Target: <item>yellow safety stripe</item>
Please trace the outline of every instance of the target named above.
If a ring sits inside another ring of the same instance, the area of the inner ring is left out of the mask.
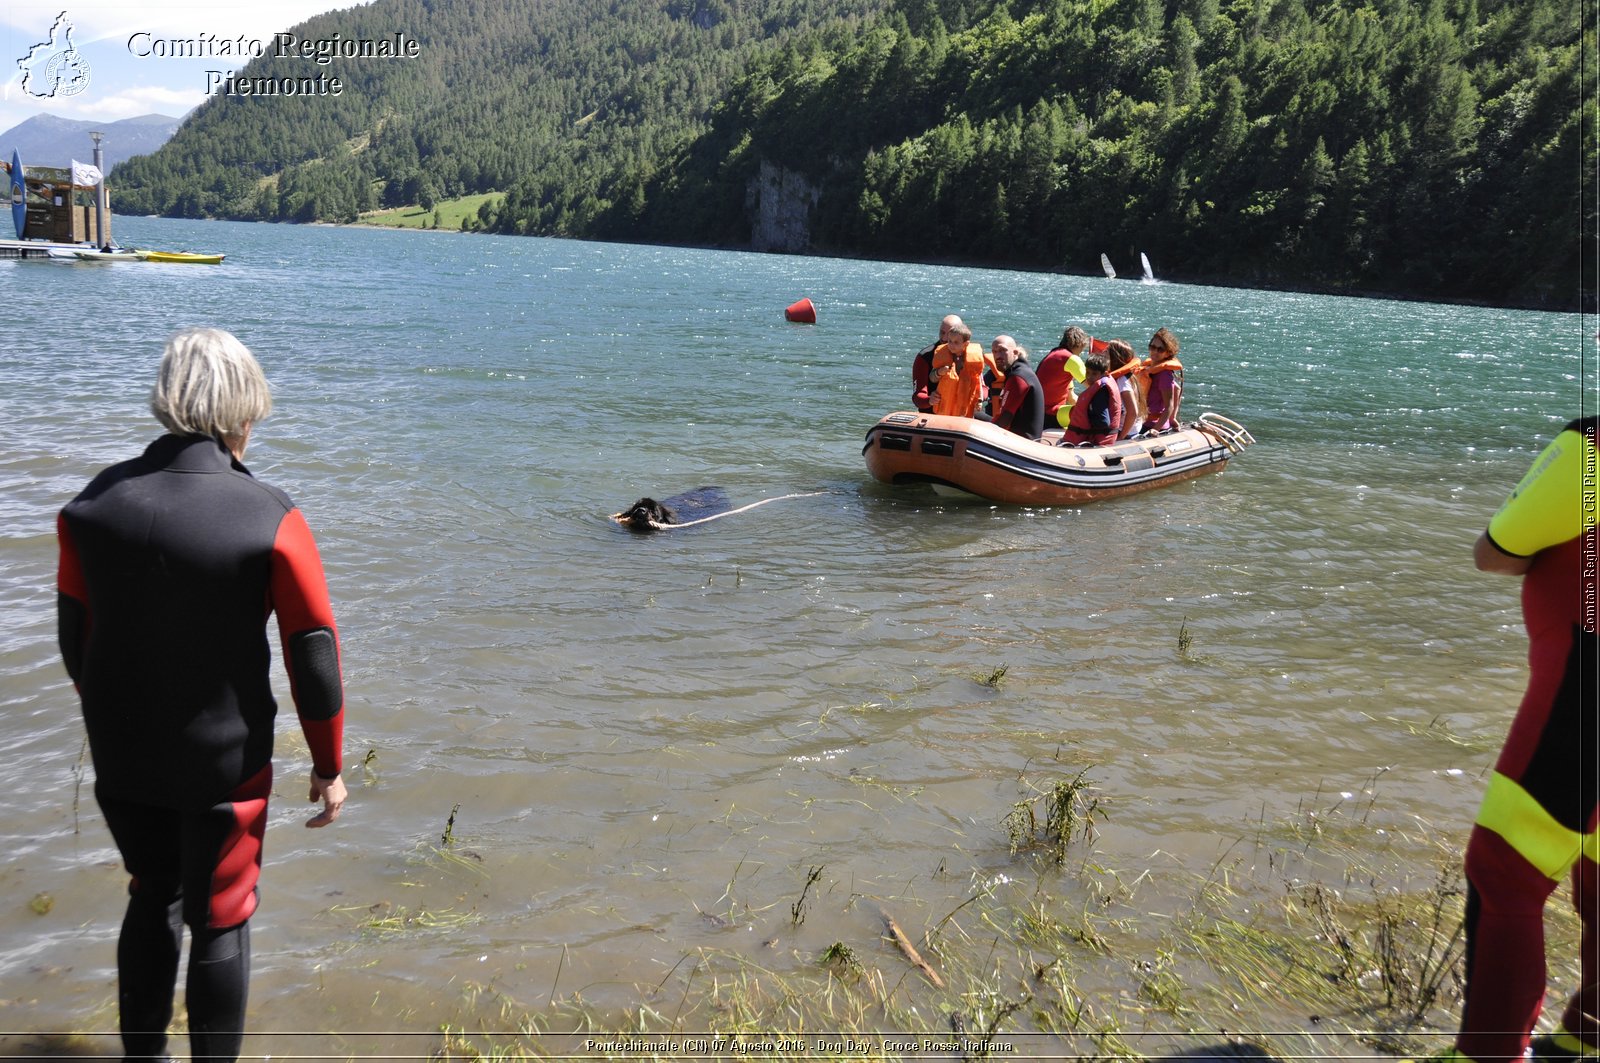
[[[1594,851],[1594,837],[1570,830],[1558,822],[1519,784],[1498,772],[1493,772],[1476,823],[1500,836],[1531,865],[1551,879],[1560,881],[1571,868],[1583,851]]]
[[[1595,1054],[1596,1049],[1562,1027],[1558,1027],[1551,1036],[1557,1047],[1580,1057],[1591,1057]]]

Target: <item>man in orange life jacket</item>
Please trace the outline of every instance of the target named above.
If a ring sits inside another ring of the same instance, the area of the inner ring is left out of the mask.
[[[1090,444],[1097,446],[1106,446],[1115,443],[1122,419],[1122,400],[1118,389],[1109,374],[1109,363],[1105,353],[1088,355],[1084,360],[1087,374],[1084,390],[1072,406],[1068,424],[1063,435],[1062,445]]]

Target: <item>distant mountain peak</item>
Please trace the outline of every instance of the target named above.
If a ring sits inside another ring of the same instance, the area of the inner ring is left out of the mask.
[[[153,114],[109,122],[67,118],[41,112],[0,134],[0,148],[7,154],[14,150],[27,162],[50,166],[65,166],[72,158],[87,159],[94,147],[88,134],[93,131],[103,131],[105,170],[132,156],[152,153],[169,140],[183,122],[182,118]]]

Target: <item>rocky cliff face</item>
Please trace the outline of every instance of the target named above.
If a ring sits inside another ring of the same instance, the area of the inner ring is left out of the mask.
[[[809,249],[811,213],[820,195],[820,189],[801,175],[763,160],[756,177],[749,182],[746,193],[746,206],[751,218],[751,249],[757,251],[800,252]]]

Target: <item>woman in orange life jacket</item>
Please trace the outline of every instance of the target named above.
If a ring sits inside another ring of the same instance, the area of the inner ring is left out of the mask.
[[[1169,328],[1161,327],[1152,337],[1149,344],[1150,357],[1140,371],[1148,381],[1145,431],[1152,432],[1170,431],[1178,426],[1178,414],[1182,396],[1183,366],[1178,360],[1179,341]]]
[[[930,381],[936,389],[933,407],[934,414],[946,416],[976,417],[982,394],[985,370],[999,374],[991,354],[972,341],[970,328],[961,324],[951,327],[947,341],[936,349]]]
[[[1108,342],[1107,355],[1110,367],[1110,375],[1119,390],[1122,402],[1122,420],[1118,432],[1118,439],[1128,439],[1142,431],[1144,398],[1137,370],[1143,366],[1143,361],[1135,355],[1130,344],[1124,339],[1114,339]]]
[[[1109,375],[1109,364],[1106,354],[1090,354],[1084,361],[1087,373],[1085,388],[1072,406],[1068,425],[1063,434],[1061,445],[1073,446],[1087,444],[1097,446],[1107,446],[1115,443],[1122,416],[1122,402],[1119,390]]]

